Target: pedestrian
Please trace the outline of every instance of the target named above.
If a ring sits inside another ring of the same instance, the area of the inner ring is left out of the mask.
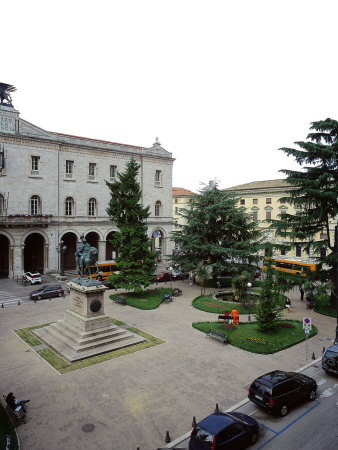
[[[301,286],[300,289],[301,301],[305,300],[304,299],[304,291]]]
[[[289,313],[290,311],[291,303],[289,298],[287,296],[285,304],[285,309],[286,307]]]
[[[17,407],[21,406],[24,412],[26,412],[25,404],[29,402],[30,400],[31,399],[25,400],[17,400],[14,395],[13,392],[10,392],[7,396],[5,400],[9,407],[14,411]]]
[[[217,281],[217,288],[220,289],[221,289],[221,285],[220,281]]]

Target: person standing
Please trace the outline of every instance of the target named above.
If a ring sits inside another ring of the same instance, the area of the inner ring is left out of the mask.
[[[285,304],[285,309],[286,307],[289,313],[290,311],[291,303],[289,298],[287,297]]]
[[[301,301],[305,300],[304,299],[304,291],[301,286],[300,289]]]

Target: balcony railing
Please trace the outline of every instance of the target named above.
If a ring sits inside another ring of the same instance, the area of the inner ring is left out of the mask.
[[[50,223],[53,215],[47,214],[32,215],[18,214],[11,214],[9,215],[0,215],[0,225],[14,226],[17,225],[46,225]]]

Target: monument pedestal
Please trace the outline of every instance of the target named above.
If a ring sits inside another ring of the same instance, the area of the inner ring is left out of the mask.
[[[70,306],[65,314],[64,319],[45,327],[34,330],[33,332],[39,339],[45,343],[69,362],[73,362],[91,357],[136,344],[146,340],[142,337],[126,330],[111,323],[110,319],[104,312],[104,292],[107,288],[103,285],[85,286],[70,282]]]

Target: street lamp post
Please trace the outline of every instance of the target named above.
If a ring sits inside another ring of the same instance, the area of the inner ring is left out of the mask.
[[[172,272],[173,268],[171,267],[169,267],[170,277],[170,298],[172,302]]]
[[[251,298],[250,293],[248,293],[249,297],[248,308],[249,306],[248,321],[250,324],[251,320]],[[247,284],[248,289],[249,288],[253,287],[252,286],[252,285],[249,281]]]
[[[61,240],[58,247],[56,247],[57,252],[60,254],[60,275],[63,276],[64,276],[64,272],[63,259],[64,253],[68,246],[64,245],[64,241]]]

